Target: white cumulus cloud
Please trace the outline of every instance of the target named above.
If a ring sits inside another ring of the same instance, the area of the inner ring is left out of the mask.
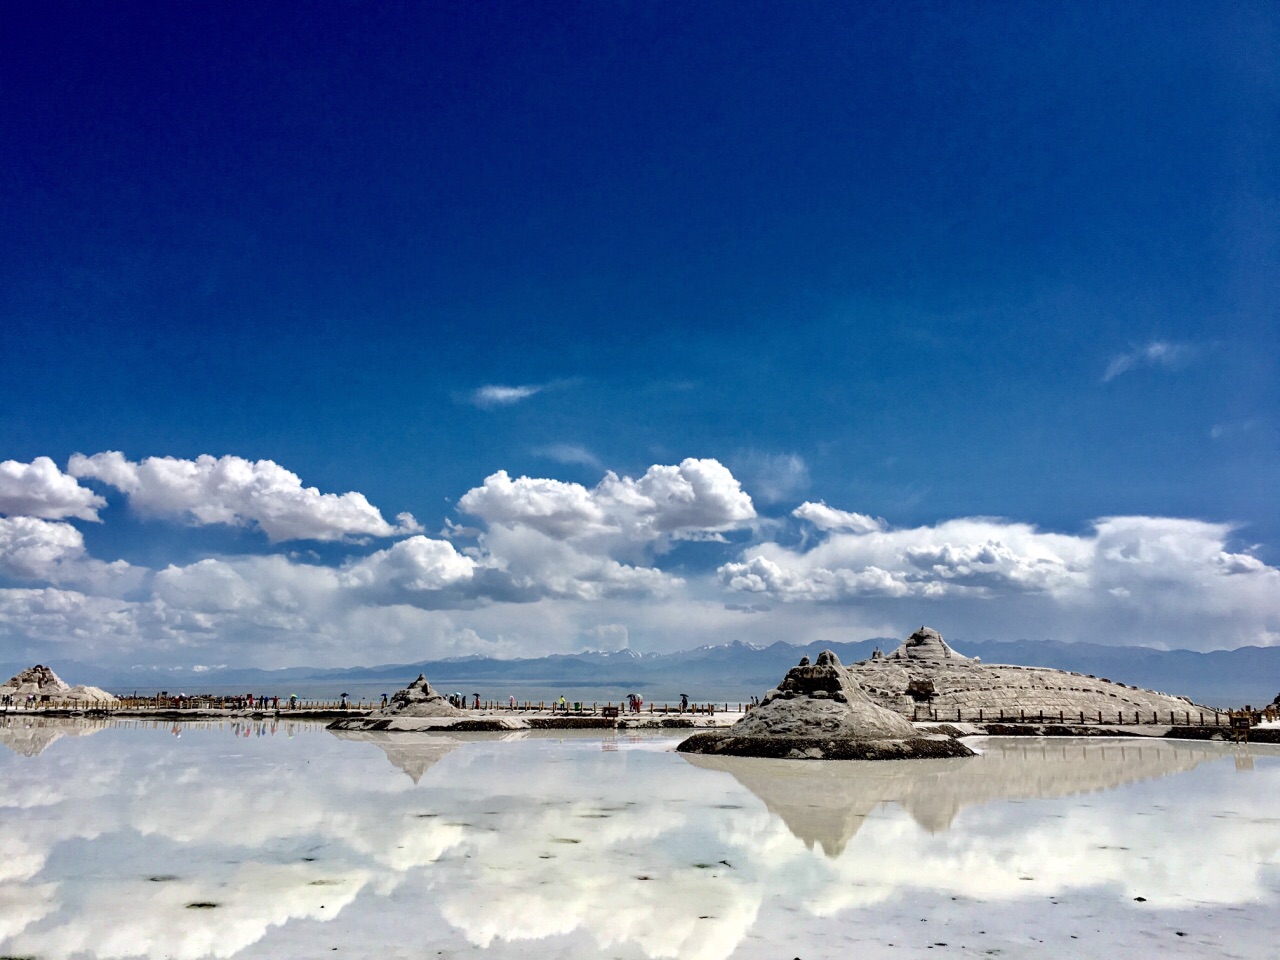
[[[60,568],[83,557],[86,552],[82,534],[68,523],[52,522],[30,517],[0,518],[0,573],[23,579],[56,579]]]
[[[146,572],[121,560],[109,564],[91,557],[87,553],[83,537],[79,530],[67,523],[20,516],[0,519],[0,575],[20,580],[36,580],[65,585],[73,584],[100,592],[117,592],[137,586]]]
[[[162,611],[157,611],[152,605],[136,603],[116,598],[93,596],[75,590],[44,587],[0,589],[0,635],[4,635],[6,648],[14,658],[34,656],[48,663],[50,651],[61,650],[63,655],[92,660],[96,657],[116,658],[143,647],[151,656],[179,637],[189,643],[190,622],[177,624],[178,630],[165,628]]]
[[[54,520],[73,518],[90,521],[100,520],[97,511],[106,505],[106,501],[91,490],[80,485],[74,477],[61,472],[52,459],[42,456],[36,458],[29,464],[11,460],[0,462],[0,513],[16,516],[26,516]]]
[[[363,494],[354,491],[342,494],[322,493],[315,487],[303,487],[300,477],[270,460],[251,461],[240,457],[202,455],[193,460],[154,456],[135,463],[118,452],[110,451],[89,456],[73,454],[68,469],[72,476],[97,479],[126,493],[131,507],[144,516],[180,518],[197,525],[257,526],[272,542],[301,539],[331,541],[363,536],[397,536],[421,530],[410,514],[399,514],[399,525],[389,524]]]
[[[618,597],[647,597],[671,593],[683,584],[683,580],[651,566],[626,564],[605,555],[587,550],[533,528],[496,525],[486,534],[483,541],[487,550],[488,582],[494,595],[509,600],[530,600],[545,597],[584,601]]]
[[[1228,549],[1231,525],[1185,519],[1137,516],[1096,520],[1088,532],[1074,535],[1044,532],[1028,524],[985,518],[961,518],[926,527],[833,532],[811,549],[792,549],[772,542],[753,546],[738,560],[719,567],[720,583],[733,591],[768,596],[786,603],[820,603],[883,607],[887,599],[928,601],[934,611],[969,611],[964,622],[986,623],[985,631],[1013,617],[1022,618],[1021,635],[1042,631],[1059,639],[1106,641],[1119,633],[1127,641],[1207,648],[1273,641],[1280,626],[1280,572],[1251,554]]]
[[[514,480],[503,470],[489,476],[481,487],[471,489],[459,500],[459,508],[491,525],[527,526],[555,539],[572,540],[611,538],[642,544],[676,532],[728,530],[757,516],[753,504],[732,473],[715,459],[686,459],[677,465],[652,465],[641,478],[621,477],[611,471],[591,490],[580,484],[524,476]]]
[[[431,539],[421,535],[408,538],[349,565],[341,572],[343,586],[415,593],[438,591],[472,579],[477,566],[476,561],[459,553],[450,542]]]

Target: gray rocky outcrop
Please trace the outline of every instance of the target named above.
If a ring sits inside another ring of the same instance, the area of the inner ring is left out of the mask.
[[[873,702],[831,651],[823,651],[812,665],[806,657],[787,673],[783,681],[737,723],[723,731],[696,734],[678,747],[681,752],[744,756],[813,759],[892,759],[916,757],[972,756],[972,752],[958,741],[946,736],[921,737],[906,718]]]
[[[374,716],[429,717],[449,717],[462,716],[462,711],[452,705],[447,697],[435,691],[426,679],[424,674],[420,674],[412,683],[392,695],[386,708],[375,712]]]

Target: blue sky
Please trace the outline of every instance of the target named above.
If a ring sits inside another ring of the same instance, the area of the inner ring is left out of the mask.
[[[370,662],[483,652],[507,656],[606,646],[661,650],[714,642],[903,635],[923,621],[958,639],[1038,637],[1210,648],[1280,642],[1277,359],[1280,355],[1280,15],[1272,4],[580,4],[560,3],[292,9],[260,4],[41,6],[15,12],[0,44],[0,324],[0,659],[257,664]]]

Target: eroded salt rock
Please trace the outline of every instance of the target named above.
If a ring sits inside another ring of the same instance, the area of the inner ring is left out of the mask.
[[[0,697],[12,697],[17,704],[32,696],[41,701],[47,699],[57,703],[68,701],[90,704],[109,704],[118,700],[115,696],[97,687],[83,685],[69,686],[49,667],[38,664],[17,674],[0,687]]]
[[[459,716],[463,713],[452,705],[446,697],[434,690],[426,679],[424,674],[420,674],[417,679],[391,696],[389,703],[379,714],[412,717],[432,717]]]
[[[677,747],[682,752],[747,756],[815,759],[891,759],[921,757],[971,756],[973,751],[950,737],[920,736],[910,722],[899,714],[875,704],[843,667],[834,652],[824,650],[813,665],[805,657],[762,702],[731,727],[721,731],[699,733]]]

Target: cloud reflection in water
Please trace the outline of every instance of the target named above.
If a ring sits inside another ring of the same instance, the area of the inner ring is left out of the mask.
[[[953,897],[1016,904],[1091,891],[1122,907],[1139,894],[1169,910],[1228,904],[1257,909],[1273,903],[1280,824],[1269,812],[1280,780],[1280,753],[1270,748],[1162,742],[989,741],[984,755],[973,760],[853,764],[683,758],[668,738],[576,736],[335,737],[321,731],[245,738],[213,727],[188,729],[179,742],[158,730],[115,728],[91,738],[62,738],[39,756],[0,755],[0,774],[8,786],[0,810],[0,951],[49,957],[310,956],[339,944],[390,957],[465,947],[494,957],[525,954],[534,941],[558,953],[713,959],[780,951],[812,935],[808,956],[838,953],[830,924],[847,933],[870,918],[862,908]],[[1235,756],[1255,758],[1253,771],[1236,773]]]

